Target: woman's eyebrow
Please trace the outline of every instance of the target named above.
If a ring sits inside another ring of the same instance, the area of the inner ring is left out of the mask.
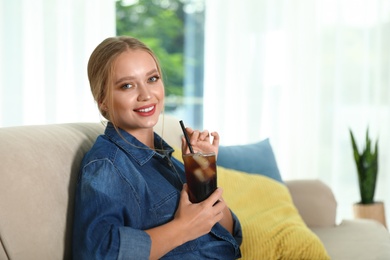
[[[116,82],[115,80],[115,84],[117,84],[123,81],[130,80],[134,78],[135,77],[128,76],[124,76],[126,77],[119,78]]]
[[[158,73],[158,70],[157,69],[153,69],[146,74],[147,76],[150,75],[157,73]]]
[[[131,76],[125,76],[123,77],[122,77],[115,81],[115,84],[119,84],[120,82],[128,80],[132,80],[136,78],[137,77]],[[149,76],[153,74],[158,73],[158,70],[157,69],[153,69],[151,70],[145,74],[147,75],[145,76]]]

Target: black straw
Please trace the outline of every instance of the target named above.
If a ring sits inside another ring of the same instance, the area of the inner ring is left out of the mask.
[[[182,120],[180,120],[180,124],[185,138],[189,149],[192,154],[194,153],[192,146],[191,146],[189,138],[185,129],[185,128],[184,124]]]

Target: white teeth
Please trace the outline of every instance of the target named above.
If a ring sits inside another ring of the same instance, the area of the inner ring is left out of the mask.
[[[140,112],[147,112],[151,111],[154,107],[153,106],[148,108],[137,110]]]

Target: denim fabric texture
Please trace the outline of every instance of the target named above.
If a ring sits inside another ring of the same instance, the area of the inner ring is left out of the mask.
[[[155,133],[155,147],[165,152],[157,152],[148,148],[127,132],[121,130],[119,135],[112,124],[108,123],[104,135],[99,136],[91,150],[84,157],[77,185],[75,199],[75,211],[73,229],[73,259],[149,259],[151,243],[149,235],[143,231],[171,221],[178,206],[182,184],[186,182],[183,164],[171,156],[173,149]],[[181,245],[160,259],[235,259],[240,257],[240,245],[242,241],[241,227],[237,218],[233,213],[234,225],[234,237],[218,223],[213,227],[210,233]]]

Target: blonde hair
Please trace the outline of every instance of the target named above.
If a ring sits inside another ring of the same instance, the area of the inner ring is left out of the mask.
[[[157,69],[162,78],[162,73],[160,65],[156,56],[151,49],[139,40],[129,36],[118,36],[116,37],[111,37],[104,40],[98,45],[92,53],[88,62],[88,77],[92,94],[98,105],[98,108],[102,116],[116,125],[112,109],[108,110],[107,106],[113,109],[112,103],[113,101],[112,92],[114,81],[114,66],[116,58],[122,53],[128,50],[143,50],[150,54],[156,63]]]

